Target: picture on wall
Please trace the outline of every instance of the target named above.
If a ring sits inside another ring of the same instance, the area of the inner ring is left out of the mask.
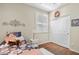
[[[71,22],[71,26],[79,26],[79,19],[72,19]]]

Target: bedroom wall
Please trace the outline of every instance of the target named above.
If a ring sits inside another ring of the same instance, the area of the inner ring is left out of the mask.
[[[25,38],[28,37],[32,38],[33,36],[33,32],[35,28],[35,13],[38,12],[47,14],[47,13],[37,9],[31,7],[25,4],[0,4],[0,42],[3,41],[4,37],[5,36],[7,32],[20,31],[21,31],[23,35]],[[2,23],[5,22],[11,22],[9,21],[13,20],[15,19],[21,22],[22,23],[23,23],[27,26],[23,27],[22,26],[14,27],[9,25],[3,26]],[[47,34],[48,34],[48,33],[47,32]],[[41,36],[40,35],[40,37],[41,37]]]
[[[77,4],[73,3],[75,4],[69,4],[57,9],[58,10],[60,11],[61,16],[68,15],[71,17],[71,20],[77,18],[79,18],[79,4],[75,3]],[[79,52],[79,27],[71,27],[70,32],[70,49],[76,52]],[[50,15],[50,19],[51,21],[54,17],[54,12],[57,10],[52,11],[49,15]]]

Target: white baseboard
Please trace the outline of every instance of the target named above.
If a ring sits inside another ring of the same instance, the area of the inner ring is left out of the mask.
[[[39,43],[39,45],[42,44],[47,43],[52,41],[47,41]]]
[[[69,48],[70,50],[74,52],[79,53],[79,51]]]

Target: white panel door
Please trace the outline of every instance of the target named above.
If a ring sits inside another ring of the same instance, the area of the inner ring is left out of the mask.
[[[54,42],[64,47],[68,47],[67,48],[69,47],[70,33],[70,17],[69,16],[65,16],[63,17],[62,17],[55,19],[50,22],[50,39]]]

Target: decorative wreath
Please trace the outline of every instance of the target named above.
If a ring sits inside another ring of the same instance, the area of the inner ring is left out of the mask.
[[[60,12],[58,11],[56,11],[54,15],[55,17],[59,17],[60,16]]]

